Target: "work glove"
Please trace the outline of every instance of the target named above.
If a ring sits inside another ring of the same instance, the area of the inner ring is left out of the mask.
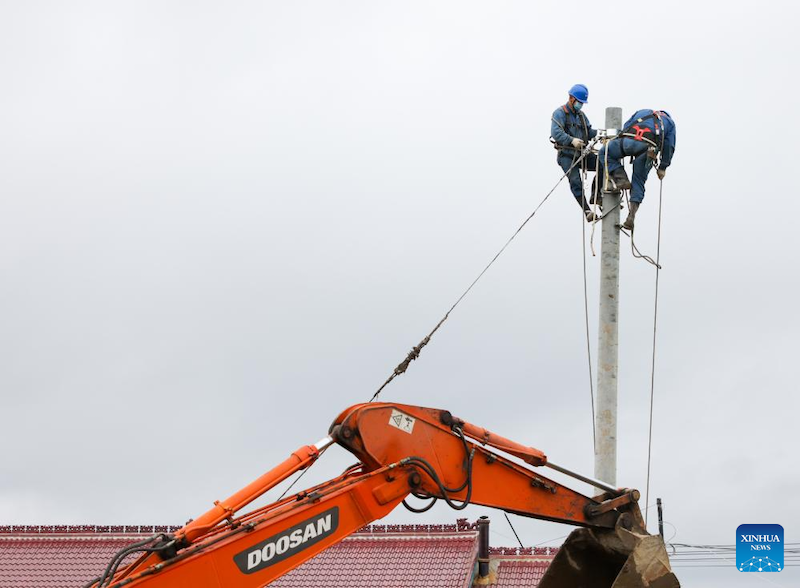
[[[666,174],[666,169],[662,169],[661,168],[657,169],[657,175],[660,180],[663,180]]]
[[[574,148],[578,149],[582,149],[585,145],[584,141],[578,138],[572,138],[572,139],[571,143]]]

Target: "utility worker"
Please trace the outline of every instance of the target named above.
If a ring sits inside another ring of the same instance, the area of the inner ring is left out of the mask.
[[[572,168],[568,176],[571,190],[578,204],[584,211],[587,221],[594,221],[595,217],[585,199],[581,171],[583,170],[596,171],[597,156],[591,153],[573,167],[573,163],[577,161],[586,143],[597,135],[597,130],[593,129],[587,117],[581,110],[583,106],[588,100],[588,88],[582,84],[576,84],[569,90],[567,103],[556,109],[551,117],[551,140],[558,152],[556,161],[565,173]]]
[[[645,193],[645,182],[652,166],[658,165],[657,174],[660,181],[665,177],[666,169],[670,166],[675,149],[676,137],[676,125],[667,111],[643,109],[636,112],[625,124],[619,136],[608,143],[599,151],[600,169],[607,163],[611,184],[618,190],[631,189],[629,214],[622,227],[632,231],[634,227],[634,219]],[[621,161],[626,155],[633,158],[633,183],[629,180]]]

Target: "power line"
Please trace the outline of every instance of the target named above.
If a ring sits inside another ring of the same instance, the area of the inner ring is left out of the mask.
[[[553,187],[540,202],[533,211],[523,222],[455,302],[431,331],[409,352],[404,360],[394,369],[392,373],[373,395],[369,402],[374,401],[385,387],[397,377],[406,371],[410,363],[418,358],[422,350],[429,342],[432,337],[449,317],[449,316],[506,249],[549,198],[564,178],[568,176],[575,167],[579,163],[589,154],[596,140],[590,142],[584,149],[580,157],[576,159],[570,167],[559,179]]]
[[[729,544],[703,544],[669,543],[668,547],[673,551],[670,555],[670,562],[678,567],[689,568],[695,567],[700,568],[727,567],[736,566],[735,555],[737,546]],[[800,543],[784,543],[784,567],[800,567]]]
[[[504,510],[504,515],[521,548],[525,548],[511,521],[507,513]]]

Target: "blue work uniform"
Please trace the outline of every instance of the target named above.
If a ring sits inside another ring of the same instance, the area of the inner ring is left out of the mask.
[[[644,197],[646,180],[655,159],[648,156],[648,150],[653,149],[654,156],[660,153],[660,161],[659,168],[664,170],[670,166],[675,149],[676,137],[676,126],[668,112],[645,109],[636,112],[625,124],[619,137],[611,141],[600,150],[599,157],[601,170],[607,161],[609,175],[622,166],[622,159],[626,156],[634,157],[630,201],[641,203]]]
[[[597,135],[597,130],[593,129],[587,117],[583,112],[575,110],[568,102],[554,111],[551,120],[551,136],[558,151],[557,162],[564,172],[568,171],[574,162],[580,155],[580,150],[576,150],[571,144],[573,138],[581,139],[586,143]],[[581,175],[581,169],[596,171],[597,156],[589,153],[582,161],[571,170],[568,176],[571,190],[577,201],[582,204],[584,196]]]

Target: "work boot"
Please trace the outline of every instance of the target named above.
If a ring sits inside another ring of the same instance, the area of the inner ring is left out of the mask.
[[[576,200],[580,207],[581,205],[587,221],[588,222],[592,222],[596,220],[596,216],[591,209],[584,196],[580,199],[576,199]]]
[[[629,213],[622,227],[623,228],[633,232],[635,216],[641,203],[635,202],[630,202],[630,208]]]
[[[617,190],[627,190],[631,188],[631,184],[625,171],[623,167],[615,169],[611,174],[611,179],[615,186]]]

